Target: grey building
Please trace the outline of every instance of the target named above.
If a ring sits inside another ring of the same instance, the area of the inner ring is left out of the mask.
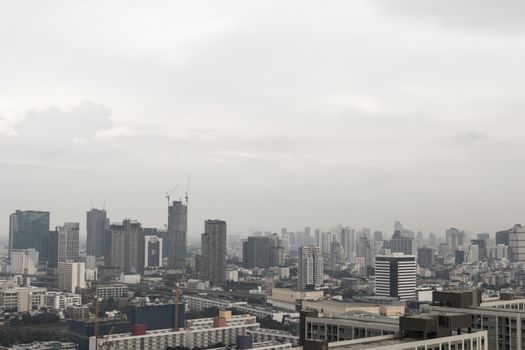
[[[79,223],[75,222],[69,222],[55,228],[58,233],[58,262],[64,262],[69,260],[75,262],[79,262]]]
[[[390,242],[390,246],[391,252],[396,253],[402,253],[406,255],[414,255],[415,251],[414,238],[409,235],[405,234],[400,231],[395,231]]]
[[[243,263],[246,268],[251,268],[260,267],[262,268],[270,266],[270,250],[272,246],[272,239],[269,237],[258,237],[252,236],[243,242]]]
[[[50,214],[49,212],[41,211],[23,211],[17,210],[16,212],[10,215],[9,226],[9,256],[11,249],[24,249],[33,248],[39,251],[39,257],[40,261],[48,261],[49,230]]]
[[[168,208],[168,233],[167,246],[168,269],[180,269],[184,268],[186,264],[187,248],[187,205],[183,204],[182,201],[173,201],[171,205]]]
[[[110,245],[108,253],[105,257],[105,266],[115,274],[126,273],[142,273],[143,266],[144,248],[144,234],[140,223],[126,218],[121,224],[110,224]]]
[[[87,255],[92,255],[97,257],[101,257],[106,254],[107,244],[107,232],[109,228],[109,221],[105,210],[96,209],[92,209],[87,212],[86,218],[87,232]]]
[[[417,250],[417,261],[419,266],[424,268],[428,268],[432,266],[434,263],[435,250],[431,248],[426,247],[422,247]]]
[[[226,276],[227,232],[226,222],[219,220],[205,220],[205,230],[201,237],[202,261],[201,272],[201,278],[209,281],[215,284],[220,284],[224,283]]]

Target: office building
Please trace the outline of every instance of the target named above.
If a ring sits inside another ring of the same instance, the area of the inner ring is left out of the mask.
[[[47,265],[48,271],[51,270],[55,270],[58,268],[59,256],[59,232],[55,230],[56,231],[50,231],[49,233],[48,244],[48,261]]]
[[[182,201],[173,201],[171,205],[168,208],[168,238],[167,242],[168,248],[168,269],[182,269],[186,266],[187,234],[187,205],[183,204]]]
[[[394,255],[390,256],[376,256],[375,261],[375,295],[383,297],[396,297],[402,300],[411,300],[416,298],[416,263],[415,256],[401,255]]]
[[[110,298],[116,299],[128,296],[128,287],[123,284],[105,284],[101,285],[97,285],[96,290],[96,294],[98,298],[103,299],[112,299]]]
[[[298,251],[297,287],[298,290],[305,290],[321,286],[323,283],[323,257],[320,248],[315,246],[301,246]]]
[[[33,248],[39,252],[40,261],[48,261],[47,246],[48,248],[49,231],[50,213],[42,211],[23,211],[17,210],[16,212],[10,215],[9,226],[9,255],[12,249],[26,249]]]
[[[422,247],[417,250],[417,261],[419,266],[423,268],[430,268],[434,263],[434,259],[435,253],[434,249],[426,247]]]
[[[58,232],[58,262],[63,262],[68,261],[79,262],[79,223],[68,222],[61,226],[56,227],[56,231]]]
[[[86,216],[87,232],[87,248],[86,246],[87,255],[92,255],[97,257],[101,257],[105,256],[107,247],[107,232],[109,228],[109,220],[107,217],[106,211],[103,208],[102,210],[93,208],[87,212]]]
[[[59,262],[58,273],[58,282],[59,290],[74,293],[77,288],[82,289],[86,288],[85,275],[85,263],[81,262],[65,261],[67,262]]]
[[[402,253],[406,255],[415,255],[415,246],[413,237],[407,234],[400,231],[395,231],[390,242],[390,249],[392,253]]]
[[[45,293],[45,305],[48,309],[57,310],[64,310],[71,307],[77,307],[82,306],[82,298],[80,294],[61,292],[53,292],[49,291]]]
[[[163,239],[156,236],[144,236],[144,245],[145,249],[144,254],[144,268],[149,267],[162,267],[163,255]]]
[[[374,231],[374,240],[377,241],[382,241],[383,239],[383,232],[379,231]]]
[[[205,231],[201,237],[202,261],[202,279],[207,280],[215,284],[222,284],[225,280],[226,276],[227,232],[226,222],[219,220],[205,220]]]

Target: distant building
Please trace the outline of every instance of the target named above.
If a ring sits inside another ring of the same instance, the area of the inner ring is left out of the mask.
[[[78,287],[81,289],[86,288],[85,275],[85,263],[81,262],[65,261],[67,262],[59,262],[58,273],[58,282],[59,290],[74,293]]]
[[[416,298],[416,263],[415,256],[399,255],[391,256],[376,256],[375,261],[375,295],[383,297],[396,297],[402,300],[411,300]]]
[[[60,292],[51,292],[49,291],[45,293],[45,304],[48,309],[59,310],[64,310],[71,307],[77,307],[82,306],[82,298],[80,294]]]
[[[455,250],[464,246],[466,242],[466,233],[463,231],[461,231],[456,228],[451,228],[446,230],[446,242],[448,247],[448,251],[450,252],[454,252]]]
[[[103,209],[92,209],[87,212],[86,218],[87,228],[87,248],[86,246],[87,255],[92,255],[97,257],[101,257],[106,254],[107,244],[107,232],[109,228],[109,220],[107,217],[106,211]]]
[[[123,284],[106,284],[102,285],[97,285],[96,290],[96,294],[98,298],[103,299],[108,299],[112,298],[115,299],[128,296],[128,287]]]
[[[215,284],[221,284],[225,281],[226,275],[227,233],[226,222],[219,220],[205,220],[205,231],[201,236],[202,262],[202,279],[207,280]]]
[[[61,262],[70,261],[79,262],[79,223],[68,222],[61,226],[56,227],[56,231],[58,232],[58,261]]]
[[[12,347],[1,347],[0,349],[5,350],[77,350],[78,348],[76,344],[71,342],[49,341],[44,341],[40,342],[36,341],[32,343],[12,345]]]
[[[270,249],[272,245],[272,239],[269,237],[258,237],[252,236],[243,242],[243,259],[244,267],[249,268],[261,267],[262,268],[270,266]]]
[[[121,273],[142,273],[143,263],[141,260],[143,249],[144,240],[143,231],[140,223],[134,220],[126,219],[120,224],[110,224],[110,246],[105,257],[105,266],[113,271],[113,274],[118,276]]]
[[[512,261],[522,262],[525,261],[525,228],[521,225],[516,225],[509,230],[509,250],[510,256]]]
[[[39,253],[37,250],[30,248],[32,249],[15,249],[11,250],[11,265],[10,263],[12,273],[25,274],[33,275],[37,273],[38,266],[39,260]]]
[[[156,236],[144,236],[144,245],[145,249],[144,254],[144,268],[149,267],[162,267],[163,255],[163,239]]]
[[[50,213],[42,211],[23,211],[17,210],[16,212],[10,215],[9,226],[9,256],[12,249],[26,249],[33,248],[39,252],[39,257],[41,261],[48,261],[48,255],[47,250],[48,246],[49,232]]]
[[[3,285],[0,289],[0,312],[29,312],[39,310],[45,306],[45,298],[46,288],[28,286],[20,287],[10,283]]]
[[[168,207],[168,238],[167,242],[163,242],[168,245],[168,254],[167,256],[168,260],[167,264],[169,269],[182,269],[186,266],[187,246],[187,206],[181,201],[173,201]]]
[[[413,237],[410,236],[400,231],[395,231],[390,242],[390,248],[392,253],[402,253],[406,255],[415,255],[415,246]]]
[[[129,322],[133,325],[138,324],[145,324],[147,330],[167,329],[171,329],[175,328],[175,310],[178,309],[179,314],[177,318],[178,325],[177,329],[184,328],[185,324],[185,306],[181,303],[178,308],[175,307],[175,304],[155,304],[136,306],[128,306],[125,311]]]
[[[351,227],[346,227],[342,230],[341,235],[341,244],[343,249],[345,253],[345,257],[348,258],[352,253],[356,253],[356,237],[355,230],[350,228]]]
[[[435,253],[434,249],[426,247],[423,247],[418,249],[417,259],[418,263],[419,266],[425,268],[430,268],[434,263],[434,257]]]
[[[298,290],[306,290],[307,288],[320,287],[323,283],[323,257],[320,248],[315,246],[301,246],[298,251],[297,287]]]

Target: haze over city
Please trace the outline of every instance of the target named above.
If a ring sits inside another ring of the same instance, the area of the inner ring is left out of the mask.
[[[492,1],[443,1],[428,3],[405,1],[338,1],[327,3],[266,1],[262,2],[81,2],[59,1],[60,11],[46,2],[16,1],[0,5],[0,168],[0,237],[7,240],[9,215],[18,208],[51,211],[51,228],[67,221],[80,221],[81,237],[85,235],[85,211],[104,205],[111,219],[118,221],[128,217],[139,220],[145,227],[166,225],[167,205],[165,194],[178,185],[173,198],[184,197],[190,175],[188,226],[189,239],[198,239],[206,218],[226,219],[230,234],[259,230],[302,229],[306,226],[327,228],[340,224],[392,233],[394,220],[400,220],[410,229],[443,236],[446,228],[453,226],[476,233],[497,231],[525,221],[523,206],[525,159],[523,84],[525,47],[522,1],[507,1],[503,7]]]

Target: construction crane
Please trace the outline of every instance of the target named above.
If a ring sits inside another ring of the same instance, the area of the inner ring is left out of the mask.
[[[107,343],[109,338],[112,334],[114,330],[114,326],[112,326],[108,334],[104,339],[103,343],[100,345],[100,349],[104,349]],[[98,338],[96,342],[98,348]]]
[[[170,203],[170,198],[173,193],[174,193],[178,186],[179,185],[175,186],[172,190],[173,191],[167,192],[166,191],[166,196],[168,204],[169,207]]]

